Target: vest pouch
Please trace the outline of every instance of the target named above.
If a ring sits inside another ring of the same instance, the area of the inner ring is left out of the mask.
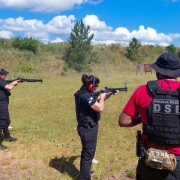
[[[167,152],[166,150],[162,150],[153,148],[150,148],[146,150],[145,155],[145,163],[146,165],[156,169],[162,170],[163,169],[170,170],[168,171],[173,171],[176,167],[177,163],[175,155]]]
[[[96,113],[96,121],[99,121],[101,117],[101,114],[100,113]]]
[[[90,127],[94,127],[97,123],[92,120],[89,116],[83,116],[83,114],[81,120],[79,124],[84,127],[86,128]]]

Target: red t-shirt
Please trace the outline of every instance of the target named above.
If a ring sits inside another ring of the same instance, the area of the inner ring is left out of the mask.
[[[147,121],[146,112],[148,106],[152,100],[153,99],[153,95],[149,90],[147,86],[148,85],[141,85],[136,89],[125,106],[123,111],[127,114],[131,116],[136,116],[140,115],[143,123],[147,125]],[[180,82],[173,80],[158,80],[158,84],[161,89],[164,90],[175,90],[179,87],[180,83]],[[180,145],[176,146],[166,147],[167,150],[172,153],[180,155]],[[142,137],[145,143],[146,148],[149,148],[153,146],[153,144],[148,142],[147,141],[147,137],[143,134],[142,133]],[[161,148],[160,146],[157,148]]]

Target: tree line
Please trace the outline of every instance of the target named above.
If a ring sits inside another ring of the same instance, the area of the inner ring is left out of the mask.
[[[90,34],[90,26],[85,26],[85,25],[82,20],[75,22],[73,29],[72,27],[71,32],[67,42],[63,43],[63,55],[62,57],[64,61],[63,70],[66,71],[70,68],[71,68],[78,72],[81,72],[85,70],[89,70],[92,63],[97,63],[98,61],[98,52],[93,50],[93,48],[92,41],[94,37],[94,33]],[[52,45],[52,43],[44,44],[37,39],[35,39],[31,37],[27,37],[23,38],[19,36],[14,38],[7,40],[9,39],[0,38],[0,47],[7,49],[12,47],[13,48],[17,50],[24,51],[29,51],[35,54],[37,54],[42,48],[46,49],[47,47],[51,49],[51,51],[55,51],[57,48],[57,53],[61,51],[62,50],[62,46],[57,46],[62,43],[58,43],[54,46],[50,46]],[[138,62],[138,63],[143,61],[144,55],[141,49],[142,45],[140,41],[134,37],[129,43],[129,44],[126,48],[125,46],[126,51],[125,56],[131,61]],[[178,53],[178,48],[172,44],[170,45],[165,47],[165,50],[169,52],[177,53],[180,58],[180,50]],[[110,46],[112,50],[118,49],[117,48],[122,45],[118,44],[111,44]]]

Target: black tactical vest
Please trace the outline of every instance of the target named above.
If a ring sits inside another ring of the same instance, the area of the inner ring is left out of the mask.
[[[83,123],[89,123],[93,126],[99,121],[100,117],[100,113],[96,112],[93,110],[89,109],[89,106],[86,110],[84,107],[83,108],[81,103],[80,96],[83,94],[81,93],[86,93],[86,91],[78,91],[74,94],[75,100],[76,116],[77,122],[82,124]]]
[[[143,124],[143,130],[144,132],[147,136],[148,141],[158,145],[179,145],[180,143],[180,123],[179,102],[179,96],[180,88],[178,88],[178,90],[173,91],[161,90],[158,85],[158,81],[148,81],[147,85],[149,89],[153,94],[154,96],[152,101],[148,107],[147,110],[147,125]]]

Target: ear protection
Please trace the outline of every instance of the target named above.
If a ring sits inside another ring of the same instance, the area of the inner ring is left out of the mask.
[[[93,80],[93,84],[90,84],[88,87],[88,91],[92,91],[95,86],[95,82],[96,78],[94,76]]]

